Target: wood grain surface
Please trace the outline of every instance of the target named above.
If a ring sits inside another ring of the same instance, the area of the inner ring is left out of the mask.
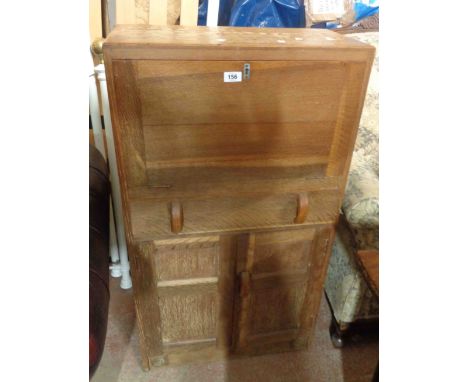
[[[196,26],[198,21],[198,4],[199,4],[198,0],[181,0],[180,25],[185,26]]]
[[[143,316],[144,321],[151,320],[157,329],[145,331],[144,335],[150,335],[145,352],[151,362],[160,364],[177,363],[177,357],[173,357],[176,348],[178,354],[198,353],[202,347],[204,352],[224,354],[230,345],[232,312],[234,258],[231,253],[236,250],[232,237],[207,236],[182,240],[178,239],[140,243],[137,248],[138,253],[137,258],[145,258],[146,271],[146,288],[142,293],[152,299],[150,317]],[[147,312],[148,306],[141,306],[137,297],[137,309]]]
[[[149,0],[149,17],[148,24],[153,25],[168,25],[168,4],[169,0]]]
[[[349,168],[374,51],[372,47],[329,31],[305,29],[176,27],[126,25],[117,27],[105,42],[104,51],[112,118],[132,272],[143,363],[144,368],[231,356],[301,349],[309,344],[322,293],[323,284]],[[250,64],[250,77],[238,82],[224,82],[225,72],[242,72],[245,64]],[[152,15],[157,21],[165,17]]]
[[[177,232],[185,234],[197,234],[223,232],[235,232],[292,226],[299,225],[295,221],[297,214],[297,194],[292,194],[263,195],[243,196],[220,198],[185,199],[183,203],[183,229]],[[146,240],[156,237],[165,238],[173,236],[175,232],[171,229],[172,217],[170,210],[170,203],[148,199],[144,200],[131,202],[130,209],[134,240]],[[326,191],[307,193],[308,199],[309,211],[302,224],[334,224],[340,207],[340,198],[338,192]]]
[[[139,51],[145,47],[155,47],[165,45],[175,47],[201,46],[205,49],[216,47],[223,49],[223,47],[237,47],[246,48],[255,46],[264,50],[273,48],[281,51],[292,48],[336,51],[334,57],[338,57],[340,49],[361,51],[361,56],[364,60],[369,57],[369,53],[374,51],[373,47],[356,40],[325,29],[283,28],[270,28],[266,29],[245,27],[220,27],[176,26],[132,25],[117,25],[107,39],[105,45],[109,48],[135,49]],[[342,59],[347,60],[349,52],[343,52],[347,55]],[[226,41],[219,41],[222,37]],[[277,40],[283,38],[284,42]]]
[[[327,261],[329,253],[328,247],[331,239],[331,230],[327,228],[309,228],[299,230],[262,233],[254,233],[240,237],[237,268],[240,293],[236,299],[234,341],[236,354],[262,353],[274,345],[286,349],[300,348],[306,345],[313,325],[317,310],[316,304],[320,302],[321,289],[324,275],[324,265]]]
[[[379,294],[379,252],[375,250],[360,250],[356,252],[356,257],[365,277],[369,284],[373,292],[378,296]]]

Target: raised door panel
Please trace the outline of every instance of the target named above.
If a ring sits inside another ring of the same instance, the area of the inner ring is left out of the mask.
[[[167,241],[155,241],[154,264],[156,275],[161,321],[161,329],[162,342],[165,347],[202,342],[215,343],[217,336],[216,332],[219,306],[218,292],[220,249],[219,237],[206,237],[197,239],[195,241],[185,240],[187,242]]]
[[[316,316],[322,290],[323,279],[327,261],[331,228],[322,227],[259,233],[246,235],[240,239],[238,250],[237,272],[240,293],[236,302],[236,328],[234,336],[235,352],[240,353],[260,353],[271,350],[300,348],[306,345]]]
[[[235,256],[235,241],[226,237],[206,236],[153,241],[140,245],[145,246],[148,257],[148,264],[152,270],[154,307],[155,311],[151,319],[158,320],[158,328],[156,332],[146,333],[146,337],[157,336],[159,348],[148,355],[153,364],[172,364],[204,356],[227,352],[230,346],[232,322],[234,262]]]
[[[200,342],[215,343],[217,335],[216,331],[217,323],[218,301],[217,296],[216,285],[217,279],[198,285],[190,284],[186,287],[172,287],[170,291],[166,286],[159,286],[159,302],[161,314],[162,336],[163,345],[168,346],[195,344]]]

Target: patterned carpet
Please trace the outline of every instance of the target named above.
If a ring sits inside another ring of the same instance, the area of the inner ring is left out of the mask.
[[[140,366],[138,336],[131,290],[125,291],[119,288],[119,279],[110,279],[111,298],[107,337],[104,353],[98,369],[92,380],[94,382],[251,382],[288,382],[292,381],[311,382],[367,382],[371,380],[372,374],[378,359],[378,339],[358,337],[344,349],[334,349],[327,333],[330,321],[330,311],[323,296],[313,344],[310,350],[253,357],[249,358],[192,364],[174,367],[154,368],[145,373]]]

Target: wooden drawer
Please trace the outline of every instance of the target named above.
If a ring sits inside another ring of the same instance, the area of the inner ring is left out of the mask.
[[[324,191],[257,196],[245,196],[196,199],[169,201],[156,201],[151,199],[132,202],[130,206],[132,231],[135,240],[148,240],[163,236],[173,236],[177,233],[184,234],[197,234],[219,232],[254,230],[281,227],[285,227],[300,224],[329,224],[335,222],[340,206],[339,191],[329,191]],[[172,229],[180,225],[180,231]]]

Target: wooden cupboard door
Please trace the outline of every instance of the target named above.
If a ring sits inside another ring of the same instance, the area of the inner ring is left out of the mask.
[[[150,352],[149,357],[153,364],[173,364],[200,357],[206,357],[227,351],[231,344],[234,270],[235,254],[235,241],[227,237],[207,236],[154,241],[146,244],[146,253],[150,253],[148,261],[152,271],[153,284],[152,305],[155,310],[146,320],[157,320],[156,330],[145,334],[147,338],[157,338],[158,345]]]
[[[332,231],[329,227],[324,227],[248,234],[239,240],[237,268],[238,282],[240,292],[236,302],[236,329],[234,337],[234,345],[236,353],[262,353],[266,351],[300,348],[307,345],[319,306],[328,257]]]

